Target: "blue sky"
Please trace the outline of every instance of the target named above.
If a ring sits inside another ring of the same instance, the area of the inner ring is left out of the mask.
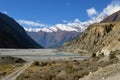
[[[95,0],[0,0],[0,10],[1,12],[6,11],[9,16],[14,17],[12,18],[19,20],[17,19],[22,19],[27,20],[40,22],[40,23],[53,25],[59,23],[63,23],[63,20],[72,21],[77,18],[81,21],[85,21],[89,19],[89,18],[87,14],[86,10],[93,7],[94,8],[99,12],[101,12],[103,9],[104,8],[109,4],[110,4],[112,0],[99,0],[101,1]]]

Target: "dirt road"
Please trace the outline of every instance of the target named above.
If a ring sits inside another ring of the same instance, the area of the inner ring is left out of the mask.
[[[16,80],[16,78],[26,70],[33,62],[29,62],[27,63],[22,67],[17,70],[4,78],[1,80]]]

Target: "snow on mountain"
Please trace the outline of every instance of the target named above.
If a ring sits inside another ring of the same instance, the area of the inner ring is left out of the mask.
[[[93,17],[89,20],[84,22],[82,22],[78,19],[76,19],[72,22],[69,22],[65,24],[57,24],[53,26],[48,26],[48,25],[43,27],[41,26],[40,28],[40,26],[36,28],[37,27],[25,27],[24,25],[24,29],[29,32],[37,32],[41,31],[46,32],[50,32],[65,31],[72,31],[81,32],[85,30],[89,25],[94,23],[98,23],[108,16],[111,15],[107,13],[107,10],[104,10],[104,11],[100,13],[100,14],[95,17]]]
[[[26,31],[33,32],[37,32],[42,31],[47,32],[51,32],[64,31],[74,31],[78,32],[78,29],[68,26],[67,26],[63,24],[56,24],[58,25],[48,27],[40,28],[26,28],[24,27]]]
[[[64,31],[72,31],[81,32],[85,30],[90,24],[97,23],[103,20],[103,19],[109,15],[106,15],[108,14],[102,13],[100,14],[96,17],[95,17],[90,20],[83,22],[79,21],[79,19],[76,19],[72,22],[66,23],[68,24],[57,24],[53,26],[39,27],[35,28],[37,27],[25,27],[24,25],[24,29],[29,32],[37,32],[41,31],[46,32],[51,32]]]
[[[42,27],[38,28],[34,28],[28,27],[30,28],[25,27],[23,28],[27,31],[32,32],[37,32],[42,31],[47,32],[51,32],[64,31],[73,31],[80,32],[84,30],[85,28],[86,30],[86,27],[91,23],[83,23],[85,24],[77,23],[69,23],[67,24],[57,24],[54,26],[44,27],[40,28]]]

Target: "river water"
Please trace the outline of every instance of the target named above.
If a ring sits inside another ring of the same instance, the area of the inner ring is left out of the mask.
[[[89,58],[89,56],[88,55],[82,56],[78,54],[72,53],[70,53],[60,52],[55,49],[0,49],[0,55],[11,56],[20,58],[30,61],[48,61],[53,60],[51,61],[64,60],[62,61],[67,60],[81,60]]]

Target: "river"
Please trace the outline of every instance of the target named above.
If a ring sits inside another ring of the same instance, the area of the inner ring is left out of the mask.
[[[89,58],[89,55],[82,56],[78,54],[72,53],[60,52],[55,49],[0,49],[0,55],[9,56],[11,56],[21,58],[25,60],[32,61],[48,61],[53,60],[51,61],[62,60],[81,60]]]

